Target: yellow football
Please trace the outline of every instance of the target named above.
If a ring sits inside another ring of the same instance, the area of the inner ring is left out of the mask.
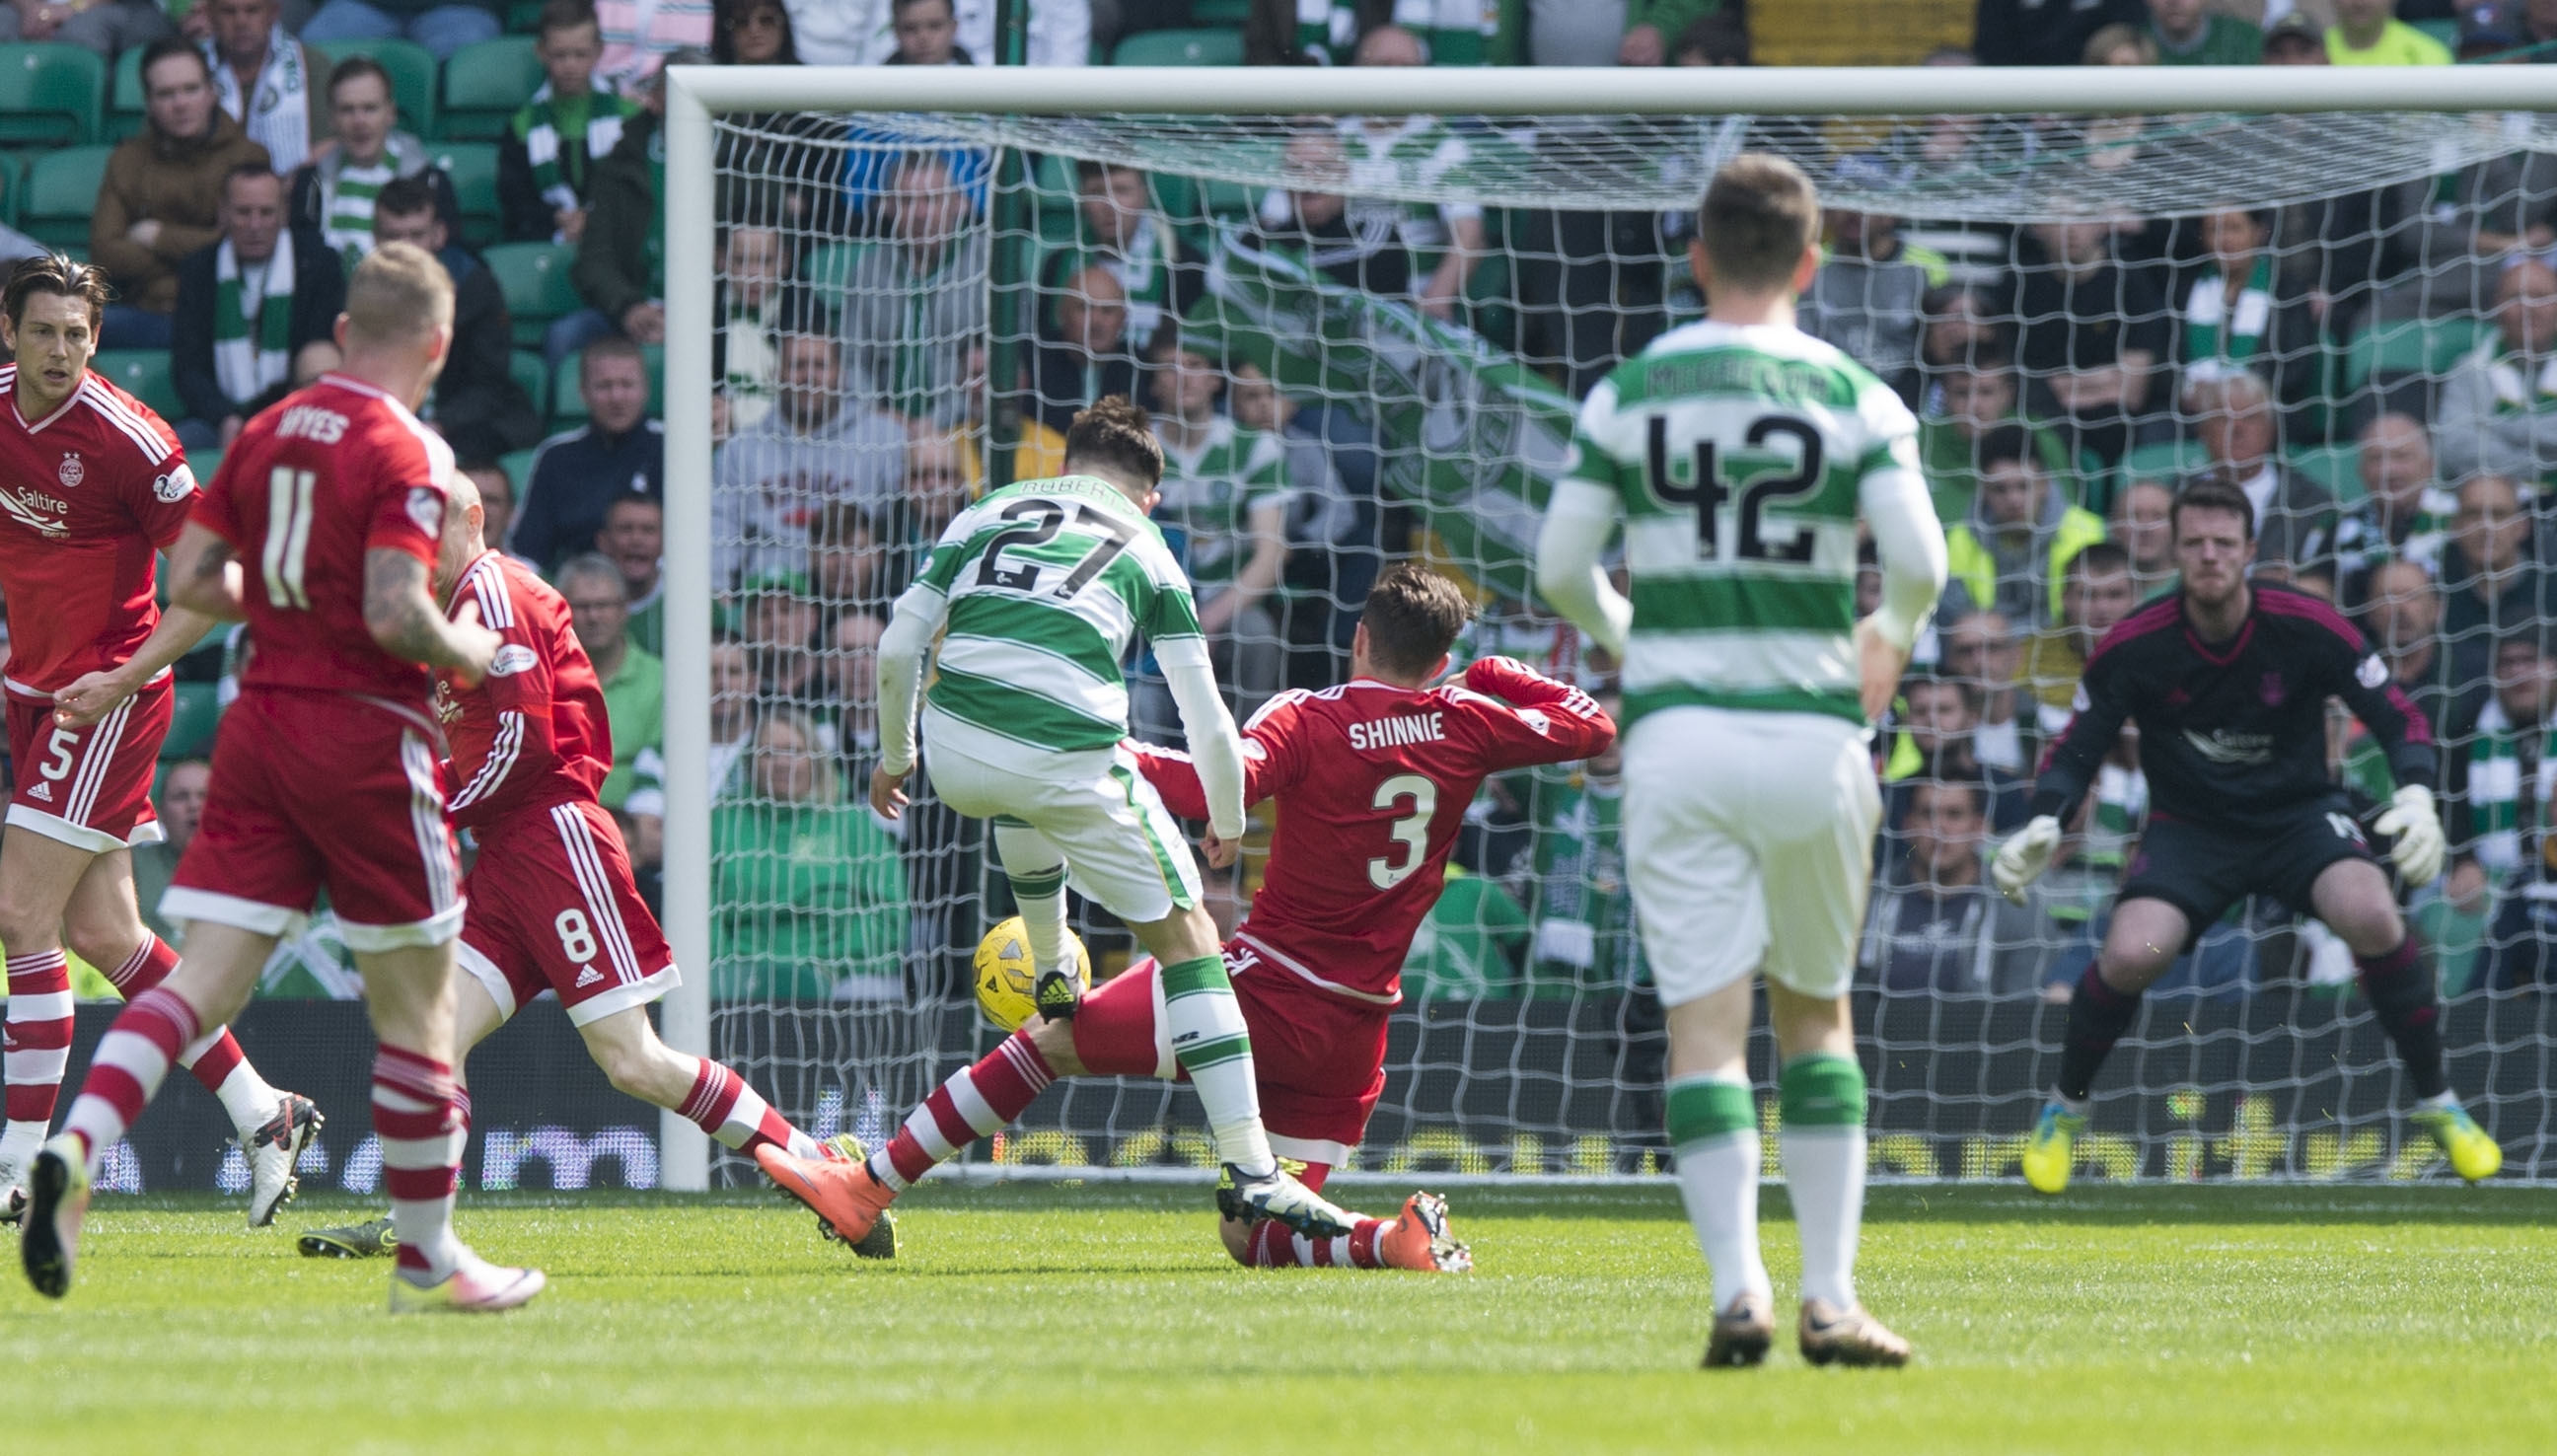
[[[974,978],[977,1000],[987,1019],[1006,1032],[1016,1029],[1036,1013],[1033,965],[1022,918],[1016,915],[995,926],[982,940],[974,955]],[[1090,989],[1090,959],[1082,941],[1069,929],[1067,933],[1068,950],[1075,963],[1083,989]]]

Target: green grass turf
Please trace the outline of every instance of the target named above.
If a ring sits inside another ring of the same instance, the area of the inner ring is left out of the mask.
[[[342,1202],[296,1206],[273,1232],[249,1233],[208,1202],[102,1200],[69,1300],[44,1302],[7,1266],[0,1284],[0,1361],[11,1398],[0,1449],[30,1452],[388,1452],[1064,1450],[1110,1452],[1606,1450],[2021,1451],[2195,1456],[2283,1451],[2552,1451],[2557,1438],[2557,1191],[2304,1187],[2088,1189],[2054,1204],[2003,1186],[1876,1190],[1860,1273],[1866,1301],[1916,1342],[1921,1363],[1903,1373],[1813,1371],[1787,1345],[1758,1373],[1697,1373],[1706,1302],[1700,1261],[1670,1190],[1460,1189],[1454,1215],[1482,1264],[1473,1277],[1232,1268],[1209,1231],[1204,1189],[925,1186],[907,1198],[901,1259],[860,1266],[770,1198],[470,1198],[462,1228],[487,1254],[546,1266],[554,1285],[531,1309],[502,1318],[390,1319],[381,1311],[387,1265],[300,1259],[290,1230],[365,1210]],[[1769,1255],[1782,1300],[1796,1263],[1782,1193],[1769,1191]]]

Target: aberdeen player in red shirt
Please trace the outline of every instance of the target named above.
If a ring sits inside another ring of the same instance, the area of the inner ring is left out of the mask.
[[[685,1117],[728,1147],[748,1152],[768,1142],[813,1159],[829,1155],[821,1143],[794,1126],[728,1066],[669,1049],[657,1035],[644,1008],[680,983],[671,950],[635,885],[622,836],[596,793],[612,765],[609,726],[598,676],[574,633],[567,601],[527,566],[485,545],[483,507],[469,477],[454,476],[435,585],[451,616],[472,615],[501,638],[487,677],[473,688],[439,674],[437,707],[452,748],[447,774],[453,823],[475,836],[479,852],[463,886],[467,903],[458,958],[456,1038],[463,1056],[546,989],[555,992],[597,1063],[620,1091]],[[300,1246],[307,1255],[361,1257],[383,1252],[387,1221],[306,1233]]]
[[[167,667],[205,635],[211,618],[155,604],[156,552],[177,538],[198,491],[171,431],[150,409],[87,369],[107,292],[98,270],[59,256],[20,261],[0,295],[0,331],[12,361],[0,369],[0,592],[16,607],[5,675],[10,755],[18,780],[0,850],[0,942],[7,950],[5,1133],[0,1133],[0,1223],[16,1223],[26,1201],[22,1176],[48,1131],[67,1059],[73,1013],[65,944],[131,996],[160,985],[179,959],[140,920],[128,847],[164,838],[149,796],[174,698]],[[224,1105],[252,1167],[249,1225],[263,1228],[292,1191],[294,1163],[323,1121],[310,1100],[269,1088],[219,1026],[176,1055]]]
[[[1467,805],[1489,773],[1588,756],[1612,742],[1615,725],[1588,695],[1500,657],[1473,663],[1460,686],[1424,687],[1447,668],[1447,650],[1471,613],[1463,594],[1447,580],[1409,563],[1388,570],[1369,594],[1352,648],[1353,681],[1318,693],[1290,692],[1272,701],[1245,730],[1247,801],[1277,800],[1273,855],[1250,916],[1223,950],[1256,1051],[1257,1083],[1273,1149],[1305,1165],[1302,1182],[1316,1190],[1358,1143],[1382,1087],[1387,1028],[1411,939],[1442,888],[1445,863]],[[930,1096],[886,1146],[862,1163],[818,1163],[765,1149],[757,1162],[819,1190],[836,1234],[858,1244],[894,1196],[936,1164],[1013,1120],[1058,1075],[1175,1076],[1150,959],[1087,994],[1071,1019],[1035,1020]],[[1469,1269],[1470,1254],[1447,1234],[1443,1199],[1419,1192],[1395,1220],[1358,1219],[1350,1235],[1313,1242],[1274,1221],[1222,1223],[1225,1246],[1244,1264]],[[1197,776],[1182,754],[1140,748],[1143,768],[1175,815],[1205,817]]]
[[[336,331],[345,364],[254,418],[236,440],[172,552],[173,598],[209,616],[248,621],[253,649],[215,748],[210,797],[162,910],[190,923],[186,956],[164,985],[135,998],[100,1043],[63,1134],[46,1143],[33,1164],[21,1262],[40,1293],[66,1294],[96,1160],[155,1095],[173,1056],[243,1003],[275,943],[298,927],[325,886],[361,973],[378,1044],[370,1099],[399,1245],[391,1309],[503,1309],[528,1301],[545,1282],[537,1270],[496,1267],[471,1254],[450,1229],[463,1138],[455,1088],[453,946],[463,920],[458,859],[445,817],[430,668],[474,684],[486,675],[500,642],[484,625],[448,620],[429,591],[454,463],[450,449],[411,413],[435,380],[452,340],[453,287],[441,264],[420,248],[391,242],[354,269]]]

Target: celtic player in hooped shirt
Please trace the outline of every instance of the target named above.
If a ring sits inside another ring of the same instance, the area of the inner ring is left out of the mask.
[[[1772,1291],[1755,1235],[1760,1134],[1744,1058],[1755,975],[1763,971],[1782,1065],[1783,1156],[1804,1252],[1800,1347],[1815,1364],[1901,1365],[1910,1347],[1858,1305],[1851,1285],[1865,1168],[1865,1090],[1847,1000],[1880,808],[1865,725],[1885,705],[1946,577],[1946,547],[1917,464],[1914,417],[1890,390],[1844,354],[1794,328],[1796,298],[1817,267],[1818,198],[1797,167],[1748,153],[1725,166],[1704,197],[1688,261],[1710,303],[1707,321],[1664,334],[1592,392],[1538,544],[1540,591],[1555,607],[1623,660],[1625,831],[1629,885],[1671,1035],[1666,1117],[1686,1206],[1711,1271],[1716,1312],[1706,1366],[1758,1365],[1773,1341]],[[1853,614],[1859,518],[1871,529],[1885,577],[1882,605],[1860,623]],[[1600,571],[1600,551],[1621,523],[1631,600]]]
[[[894,819],[906,803],[900,784],[915,765],[914,705],[928,650],[941,637],[921,718],[933,790],[955,812],[994,821],[993,837],[1024,918],[1042,1012],[1061,1018],[1074,1013],[1062,895],[1067,880],[1128,924],[1161,964],[1170,1052],[1195,1085],[1226,1171],[1218,1202],[1230,1218],[1273,1218],[1313,1239],[1348,1235],[1350,1219],[1279,1167],[1260,1115],[1250,1036],[1220,954],[1188,846],[1128,748],[1128,693],[1120,668],[1139,633],[1149,641],[1181,715],[1209,807],[1211,864],[1231,864],[1244,824],[1243,745],[1213,677],[1187,579],[1146,514],[1157,501],[1164,456],[1141,409],[1115,395],[1076,415],[1067,434],[1064,477],[1020,483],[990,495],[953,520],[917,581],[899,600],[877,650],[881,758],[870,788],[873,807]],[[761,1146],[754,1155],[767,1174],[861,1252],[878,1220],[839,1165]]]

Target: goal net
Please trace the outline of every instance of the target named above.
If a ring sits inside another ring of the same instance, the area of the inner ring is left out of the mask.
[[[2171,586],[2164,505],[2183,482],[2218,473],[2247,489],[2266,519],[2260,575],[2332,596],[2364,628],[2441,740],[2457,869],[2405,901],[2445,994],[2452,1080],[2528,1177],[2557,1173],[2549,1093],[2557,846],[2546,835],[2557,544],[2557,123],[2529,113],[2176,110],[2129,114],[1433,115],[864,112],[848,72],[835,111],[738,103],[709,120],[712,186],[671,191],[675,310],[671,535],[717,600],[706,651],[670,622],[671,703],[696,694],[711,718],[698,820],[673,811],[667,876],[678,932],[706,936],[707,1043],[811,1129],[881,1137],[948,1070],[992,1044],[969,995],[969,952],[1009,904],[982,832],[929,797],[892,828],[861,807],[876,744],[873,650],[890,603],[950,515],[990,485],[1056,472],[1065,421],[1099,395],[1127,392],[1154,411],[1169,454],[1160,523],[1196,579],[1238,718],[1280,690],[1343,680],[1356,607],[1381,563],[1417,555],[1465,583],[1481,605],[1458,658],[1503,652],[1604,693],[1615,669],[1534,598],[1530,545],[1581,397],[1618,362],[1702,313],[1685,260],[1694,201],[1717,165],[1746,148],[1783,152],[1820,185],[1828,250],[1799,317],[1895,388],[1918,415],[1928,479],[1952,542],[1954,584],[1875,748],[1888,810],[1855,986],[1880,1175],[2001,1178],[2056,1071],[2066,993],[2087,962],[2147,810],[2134,742],[2117,751],[2064,862],[2021,910],[1981,887],[1984,853],[2021,822],[2037,752],[2064,722],[2085,650],[2143,596]],[[1627,893],[1614,762],[1498,776],[1471,808],[1442,898],[1413,946],[1361,1172],[1637,1177],[1661,1171],[1662,1018]],[[2100,1079],[2086,1172],[2116,1178],[2447,1177],[2399,1116],[2410,1097],[2332,935],[2261,898],[2234,908],[2157,988]],[[972,1162],[1082,1173],[1210,1165],[1194,1098],[1162,1083],[1063,1083]],[[2359,727],[2337,716],[2333,766],[2364,805],[2386,801],[2389,772]],[[1129,662],[1140,735],[1177,742],[1168,697],[1143,654]],[[684,380],[716,369],[708,475],[689,470]],[[1242,868],[1213,893],[1221,918],[1245,914],[1268,847],[1265,814]],[[1104,912],[1073,902],[1102,973],[1140,953]],[[1752,1048],[1772,1127],[1771,1045]]]

